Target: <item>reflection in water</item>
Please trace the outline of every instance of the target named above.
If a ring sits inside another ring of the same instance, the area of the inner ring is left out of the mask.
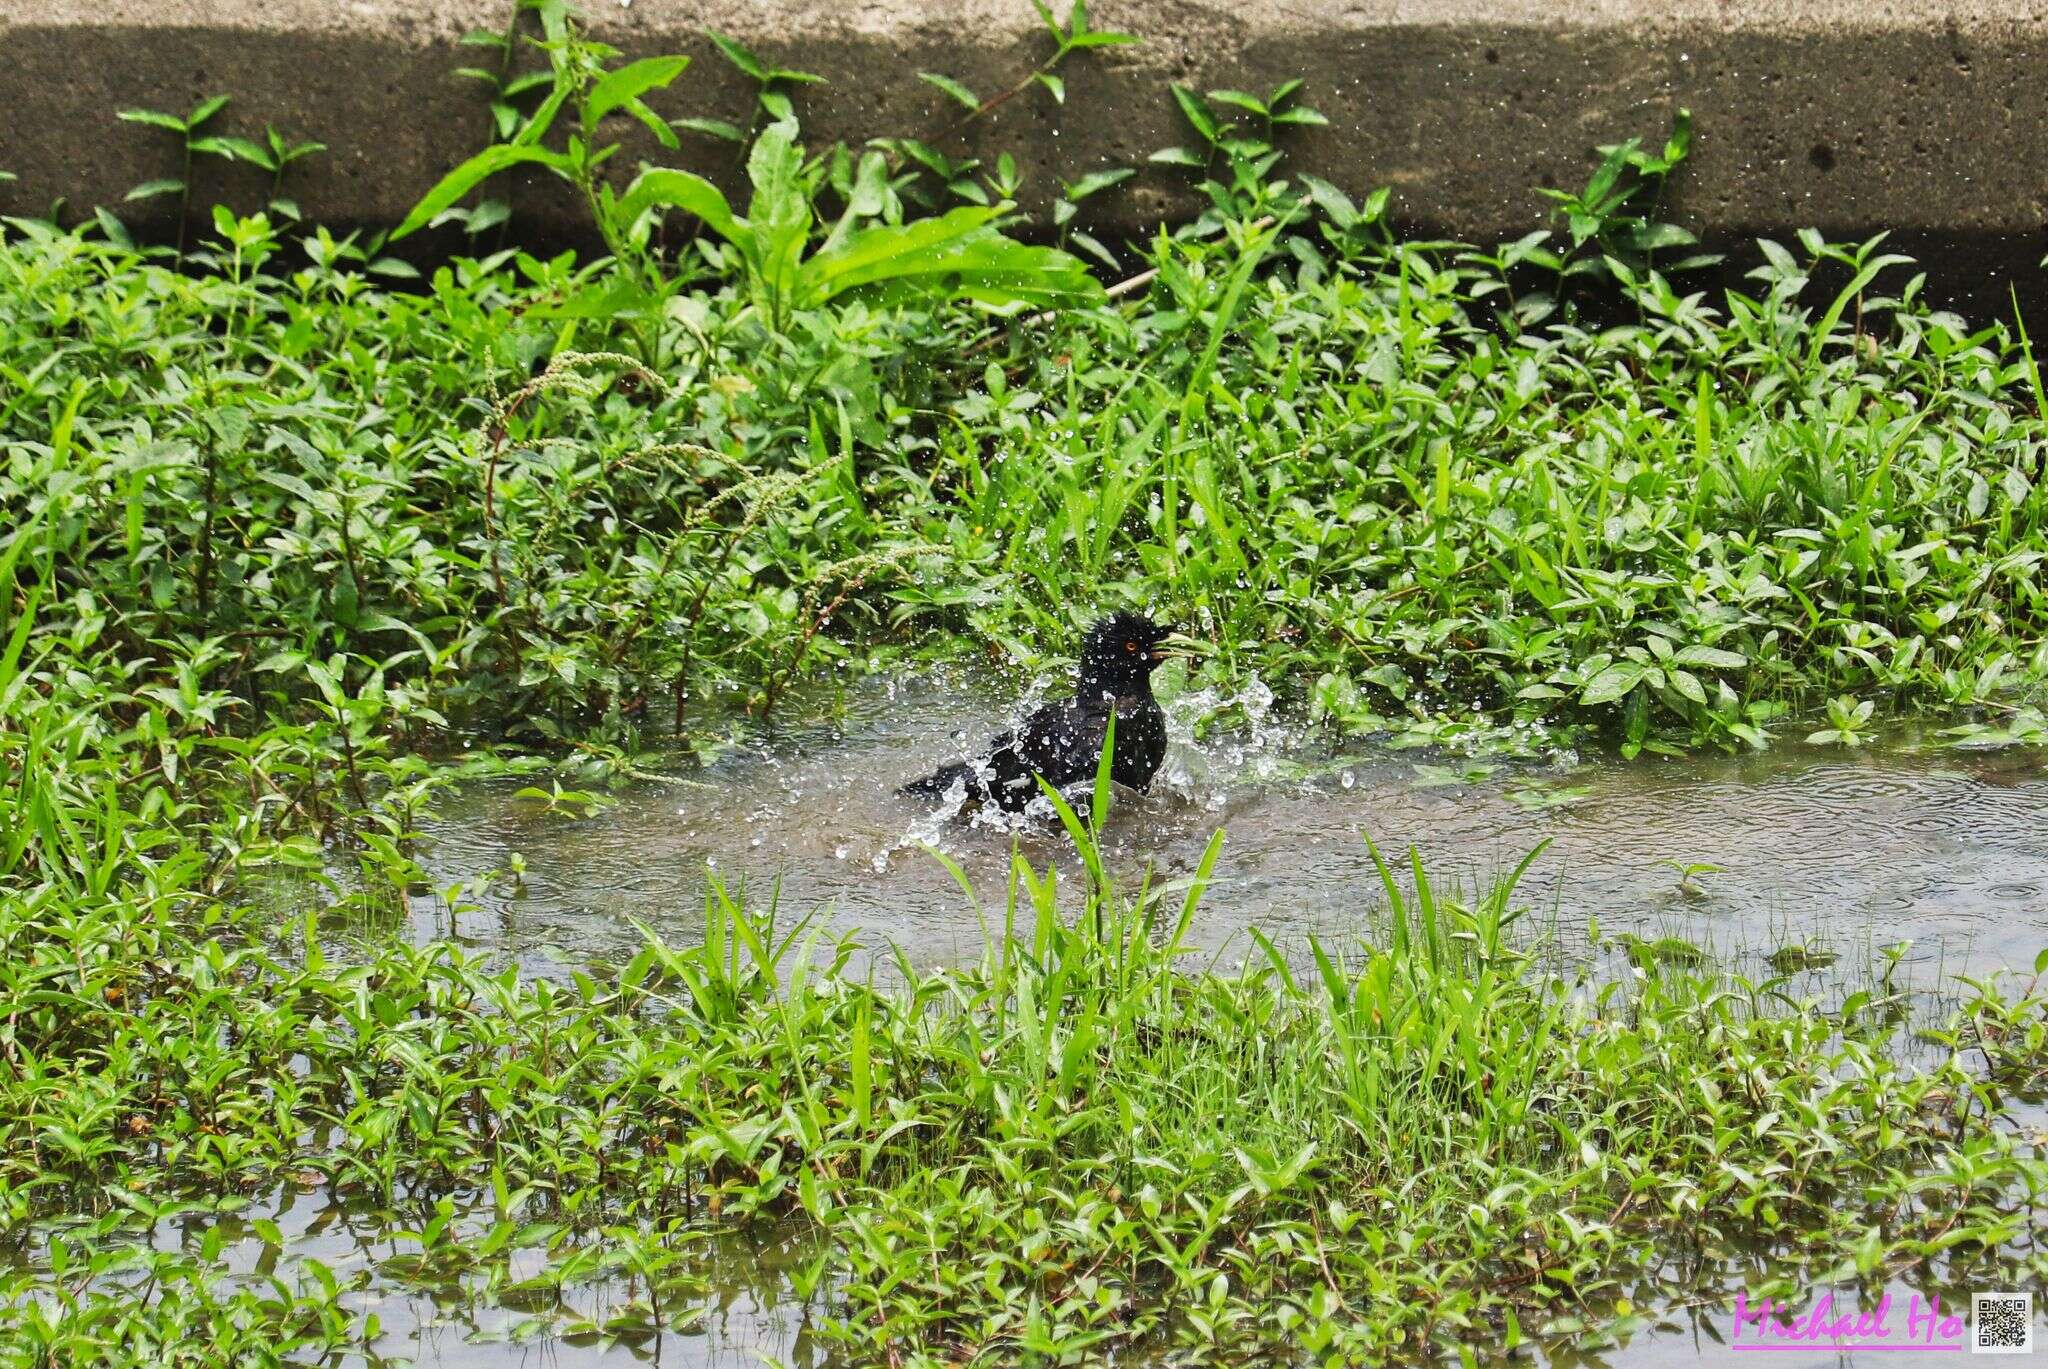
[[[512,1243],[506,1283],[494,1288],[454,1265],[445,1276],[423,1275],[419,1243],[402,1234],[422,1226],[419,1211],[399,1212],[286,1186],[231,1212],[185,1211],[98,1241],[107,1246],[126,1241],[160,1252],[200,1256],[211,1231],[220,1243],[217,1268],[223,1293],[240,1286],[266,1292],[272,1274],[292,1284],[308,1261],[318,1261],[343,1287],[363,1279],[367,1285],[342,1294],[339,1305],[353,1318],[375,1315],[379,1332],[367,1345],[372,1361],[472,1369],[509,1364],[653,1363],[678,1369],[750,1369],[763,1364],[810,1366],[825,1362],[824,1348],[809,1333],[813,1310],[792,1290],[791,1275],[819,1252],[805,1224],[716,1230],[682,1247],[692,1295],[657,1329],[625,1336],[607,1353],[589,1336],[560,1339],[560,1329],[585,1321],[602,1323],[645,1293],[637,1279],[613,1274],[554,1285],[547,1245]],[[496,1216],[488,1198],[455,1214],[448,1241],[455,1250],[476,1249],[491,1231]],[[38,1227],[25,1251],[0,1250],[0,1265],[27,1264],[48,1272],[48,1240],[71,1223]],[[139,1270],[108,1278],[102,1292],[121,1297],[148,1297],[153,1281]],[[256,1222],[274,1221],[283,1247],[269,1245]],[[558,1331],[556,1337],[534,1336],[534,1317]]]
[[[1105,833],[1108,861],[1133,880],[1148,864],[1161,879],[1190,874],[1215,828],[1227,830],[1223,858],[1193,930],[1196,943],[1241,954],[1247,924],[1280,936],[1365,934],[1381,895],[1364,834],[1390,854],[1417,845],[1435,881],[1482,886],[1548,839],[1522,886],[1522,903],[1556,915],[1561,935],[1576,935],[1591,916],[1607,931],[1681,937],[1728,952],[1821,942],[1847,950],[1911,939],[1924,974],[2028,964],[2048,936],[2048,780],[2033,759],[1950,750],[1824,751],[1789,745],[1763,755],[1674,761],[1478,764],[1380,748],[1342,754],[1258,722],[1245,735],[1197,744],[1181,728],[1151,795],[1122,795]],[[868,688],[833,723],[781,729],[674,783],[641,785],[604,813],[579,821],[510,797],[517,784],[476,786],[431,825],[426,863],[441,884],[473,880],[521,856],[525,880],[469,889],[455,928],[463,940],[512,954],[538,970],[631,954],[634,918],[683,940],[698,924],[707,870],[794,915],[821,909],[820,925],[905,945],[920,965],[973,957],[983,937],[974,909],[924,843],[941,848],[968,873],[985,908],[1000,911],[1012,842],[1032,862],[1079,870],[1057,825],[949,819],[893,792],[898,784],[995,730],[1003,710],[927,682]],[[446,930],[447,909],[421,906],[419,934]]]

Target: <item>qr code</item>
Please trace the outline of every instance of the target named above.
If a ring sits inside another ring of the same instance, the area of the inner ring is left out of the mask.
[[[1984,1354],[2026,1354],[2032,1351],[2033,1329],[2030,1292],[1973,1293],[1973,1352]]]

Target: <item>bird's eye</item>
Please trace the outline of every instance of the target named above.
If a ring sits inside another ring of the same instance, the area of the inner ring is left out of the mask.
[[[1132,640],[1127,640],[1123,646],[1127,654],[1135,654],[1138,649],[1137,643]]]

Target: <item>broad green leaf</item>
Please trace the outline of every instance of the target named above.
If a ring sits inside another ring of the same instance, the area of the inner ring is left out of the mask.
[[[861,156],[844,210],[821,246],[819,252],[829,251],[841,245],[863,220],[871,219],[882,213],[888,201],[889,171],[886,159],[878,152],[869,152]]]
[[[1764,255],[1774,271],[1781,276],[1792,277],[1800,274],[1795,260],[1787,249],[1772,239],[1758,239],[1757,245]]]
[[[649,130],[663,147],[672,150],[679,147],[679,140],[669,122],[638,98],[625,102],[623,109]]]
[[[556,78],[551,70],[542,69],[523,73],[506,81],[499,93],[500,97],[506,99],[515,98],[529,90],[551,85]]]
[[[123,223],[104,207],[96,207],[94,213],[102,232],[110,243],[127,250],[134,249],[134,241]],[[0,172],[0,176],[9,179],[13,178]]]
[[[748,158],[748,175],[753,188],[748,211],[756,289],[766,293],[765,303],[778,318],[792,297],[797,279],[798,265],[813,217],[802,175],[803,153],[796,141],[797,126],[793,120],[781,120],[761,131]]]
[[[179,194],[185,190],[185,182],[175,178],[165,178],[146,181],[130,189],[125,196],[125,200],[132,201],[149,198],[165,194]]]
[[[1023,261],[988,270],[956,270],[923,277],[905,277],[873,287],[884,292],[882,299],[887,301],[890,289],[927,290],[939,285],[953,298],[1006,312],[1020,307],[1047,308],[1095,298],[1101,289],[1078,260],[1058,250],[1010,243],[1010,251],[1049,261],[1046,267]],[[1060,264],[1072,267],[1070,273],[1059,269]]]
[[[274,172],[277,168],[275,157],[268,149],[250,139],[224,135],[195,139],[190,146],[194,152],[223,156],[232,160],[242,160]]]
[[[590,131],[608,114],[654,90],[667,87],[688,67],[690,59],[686,56],[674,55],[641,59],[607,73],[591,89],[584,106],[584,127]]]
[[[918,72],[919,79],[939,89],[971,111],[979,108],[981,103],[979,97],[962,83],[948,76],[933,72]]]
[[[1338,229],[1347,230],[1359,222],[1360,214],[1354,202],[1339,188],[1322,178],[1303,173],[1298,178],[1314,204],[1324,212]]]
[[[735,219],[725,195],[714,185],[695,173],[663,168],[651,168],[642,172],[630,185],[618,208],[618,222],[629,226],[649,207],[664,206],[680,209],[697,217],[721,237],[736,244],[743,244],[747,237],[745,224]]]
[[[1673,165],[1684,161],[1689,154],[1692,137],[1692,116],[1689,108],[1681,107],[1675,114],[1673,132],[1667,140],[1663,153],[1664,161]]]
[[[547,97],[510,141],[516,146],[538,146],[550,128],[555,118],[572,92],[572,86],[567,80],[557,81]]]
[[[938,216],[922,218],[904,225],[875,225],[856,234],[842,247],[820,252],[804,263],[802,274],[806,298],[814,303],[847,288],[929,268],[917,259],[933,255],[943,247],[982,228],[1001,211],[993,207],[963,206]]]
[[[485,179],[512,166],[529,163],[543,165],[558,172],[564,172],[570,163],[564,155],[541,147],[510,143],[493,145],[454,168],[419,201],[390,237],[392,242],[418,230],[461,199]]]
[[[744,45],[715,31],[706,29],[706,36],[726,59],[730,63],[747,76],[764,83],[768,80],[768,73],[761,61]]]
[[[1176,84],[1171,87],[1174,97],[1184,115],[1197,132],[1207,141],[1213,143],[1218,138],[1218,127],[1213,116],[1204,102],[1188,88]]]
[[[1086,251],[1112,273],[1121,270],[1121,264],[1114,255],[1096,238],[1087,232],[1076,230],[1069,235],[1069,243]]]
[[[559,304],[544,305],[529,310],[527,317],[539,319],[615,319],[645,316],[651,306],[659,305],[660,297],[647,290],[633,278],[623,273],[602,288],[594,286],[571,294]]]
[[[1690,232],[1677,225],[1665,223],[1647,224],[1632,234],[1632,245],[1636,250],[1647,252],[1697,244],[1697,238]]]
[[[141,123],[180,133],[187,132],[186,122],[176,116],[152,110],[142,109],[132,109],[119,112],[116,117],[125,121]]]
[[[1748,660],[1743,654],[1728,650],[1700,645],[1689,645],[1678,650],[1672,658],[1674,664],[1685,666],[1697,666],[1721,669],[1737,669],[1746,666]]]
[[[1130,178],[1136,174],[1135,168],[1125,167],[1088,173],[1066,187],[1064,192],[1069,201],[1079,201]]]
[[[672,121],[672,125],[740,144],[745,141],[745,132],[737,125],[729,121],[712,118],[691,116]]]
[[[1271,114],[1266,104],[1250,94],[1232,89],[1216,89],[1208,92],[1208,101],[1230,105],[1262,117]]]
[[[857,166],[853,187],[848,200],[848,213],[857,218],[869,218],[882,213],[888,201],[889,179],[889,168],[887,160],[881,153],[870,151],[862,156]]]
[[[485,197],[469,210],[464,221],[464,231],[472,236],[479,234],[508,221],[511,215],[510,205],[507,200],[497,197]]]
[[[544,35],[550,44],[563,45],[567,41],[570,7],[565,0],[527,0],[526,6],[538,12],[541,20]]]
[[[185,129],[195,130],[204,124],[229,103],[230,97],[226,95],[217,95],[200,102],[188,115],[185,120]]]
[[[1644,668],[1634,664],[1618,664],[1605,669],[1589,683],[1581,697],[1581,704],[1589,706],[1616,701],[1630,692],[1642,678]]]
[[[281,472],[261,472],[259,478],[295,496],[309,505],[316,505],[320,503],[320,497],[307,482],[297,476]]]
[[[1092,31],[1074,35],[1067,40],[1066,46],[1076,49],[1135,44],[1142,41],[1140,37],[1130,33],[1110,31]]]

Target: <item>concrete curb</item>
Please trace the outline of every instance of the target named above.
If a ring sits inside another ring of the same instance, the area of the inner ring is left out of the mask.
[[[1065,66],[1066,105],[1033,88],[972,128],[916,71],[943,71],[987,94],[1016,81],[1049,47],[1024,0],[859,0],[829,9],[792,0],[584,0],[597,33],[635,55],[680,50],[698,60],[659,104],[667,113],[735,116],[751,93],[700,36],[705,25],[729,32],[777,60],[828,77],[797,97],[809,144],[906,134],[964,156],[1011,152],[1038,193],[1093,169],[1134,163],[1183,137],[1166,83],[1263,89],[1296,76],[1331,126],[1290,132],[1291,167],[1322,174],[1357,195],[1390,184],[1398,218],[1415,231],[1491,244],[1544,224],[1547,208],[1533,186],[1582,183],[1596,145],[1634,134],[1661,138],[1680,104],[1695,111],[1697,150],[1674,189],[1673,217],[1718,241],[1815,226],[1840,239],[1893,229],[1906,249],[1929,253],[1933,284],[1962,302],[2009,309],[2008,289],[2043,295],[2048,227],[2048,3],[1996,0],[1971,5],[1750,0],[1594,0],[1563,10],[1551,4],[1350,0],[1327,6],[1271,0],[1097,0],[1094,25],[1140,33],[1143,46],[1080,53]],[[184,109],[210,93],[235,96],[218,129],[258,134],[266,122],[331,148],[292,172],[286,187],[312,220],[341,225],[390,225],[439,174],[486,141],[481,88],[452,72],[482,54],[456,42],[465,30],[503,25],[501,0],[167,0],[163,3],[0,0],[0,107],[10,114],[0,142],[1,210],[39,213],[61,195],[75,211],[105,203],[148,232],[165,232],[164,204],[121,206],[131,185],[178,171],[171,134],[114,119],[121,107]],[[1139,230],[1194,205],[1177,173],[1155,168],[1090,203],[1103,232]],[[517,190],[518,232],[541,239],[581,236],[576,207],[547,183]],[[738,164],[731,146],[689,134],[679,155],[632,136],[619,165],[656,157],[731,181]],[[266,186],[259,172],[215,162],[196,176],[195,203],[259,204]]]

